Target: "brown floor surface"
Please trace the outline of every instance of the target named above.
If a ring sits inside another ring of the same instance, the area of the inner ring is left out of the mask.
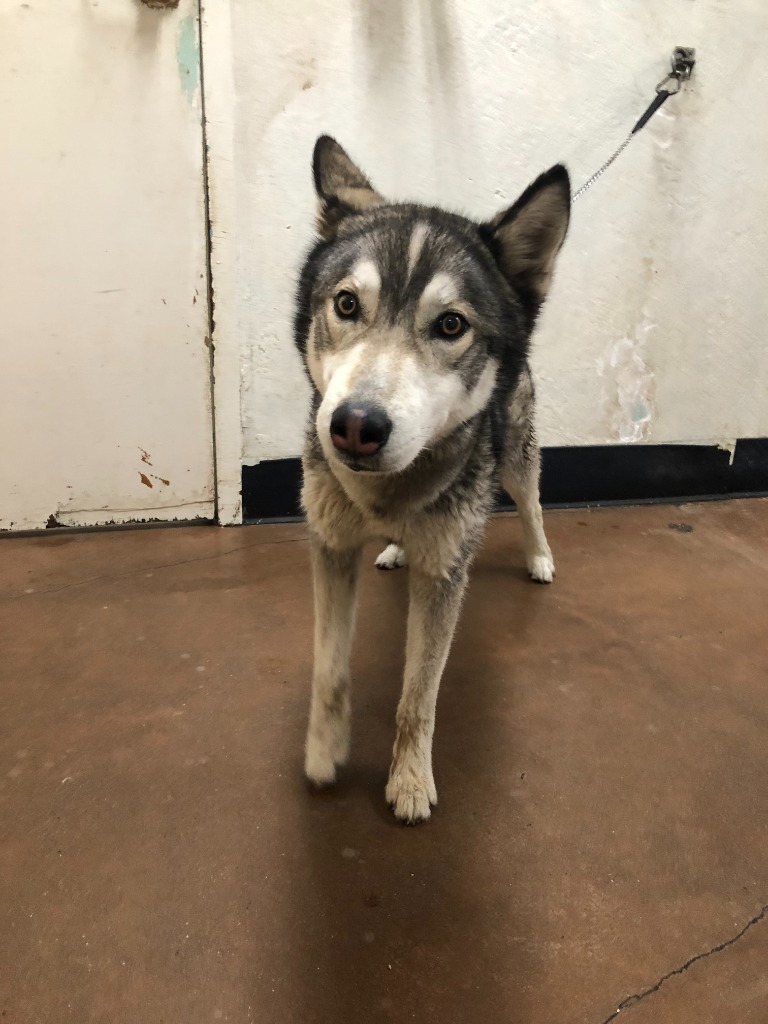
[[[199,528],[14,539],[0,545],[3,650],[0,665],[0,997],[3,1024],[263,1022],[267,1024],[364,1024],[382,1022],[524,1024],[729,1024],[768,1023],[768,854],[768,501],[549,513],[546,519],[560,574],[552,588],[530,584],[521,570],[518,522],[510,516],[495,519],[480,557],[441,693],[435,750],[439,805],[428,825],[409,830],[396,824],[383,800],[401,666],[407,574],[365,570],[355,661],[355,739],[351,763],[336,791],[315,795],[301,781],[301,754],[311,662],[311,597],[305,527]],[[615,1016],[621,1001],[655,988]]]

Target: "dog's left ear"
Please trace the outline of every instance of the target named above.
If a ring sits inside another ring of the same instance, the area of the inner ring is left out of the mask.
[[[569,223],[571,196],[569,175],[564,165],[556,165],[533,182],[511,208],[501,213],[481,230],[495,255],[499,267],[506,278],[531,306],[534,316],[545,299],[551,281],[555,260],[564,240]]]
[[[336,235],[340,222],[345,216],[360,212],[385,203],[384,199],[376,192],[368,179],[350,158],[342,147],[331,136],[320,136],[315,146],[313,158],[313,170],[314,182],[319,201],[318,214],[318,231],[327,240],[332,240]]]

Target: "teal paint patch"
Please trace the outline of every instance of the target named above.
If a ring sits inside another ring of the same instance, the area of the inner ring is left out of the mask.
[[[638,400],[632,405],[631,415],[633,422],[637,423],[645,421],[649,418],[649,412],[647,407],[642,400]]]
[[[195,17],[190,15],[182,19],[179,26],[176,49],[178,71],[182,89],[187,99],[191,103],[196,95],[199,79],[199,54],[197,29]]]

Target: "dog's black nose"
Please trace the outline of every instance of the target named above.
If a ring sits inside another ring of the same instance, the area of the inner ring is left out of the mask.
[[[332,415],[330,429],[332,442],[337,449],[355,457],[362,457],[374,455],[386,444],[392,429],[392,423],[384,411],[377,406],[355,403],[344,403],[337,408]]]

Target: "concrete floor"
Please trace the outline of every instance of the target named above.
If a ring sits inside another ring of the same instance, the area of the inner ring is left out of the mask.
[[[406,573],[365,570],[355,663],[356,725],[352,761],[335,792],[315,795],[302,783],[301,754],[311,662],[311,599],[306,534],[303,526],[181,529],[15,539],[0,544],[1,653],[0,672],[0,1003],[3,1024],[35,1022],[332,1024],[417,1021],[421,1024],[678,1024],[768,1023],[768,501],[549,513],[546,519],[560,574],[551,588],[530,584],[521,568],[518,522],[508,515],[494,520],[479,561],[440,697],[436,746],[439,805],[426,827],[397,826],[383,800],[401,667]]]

